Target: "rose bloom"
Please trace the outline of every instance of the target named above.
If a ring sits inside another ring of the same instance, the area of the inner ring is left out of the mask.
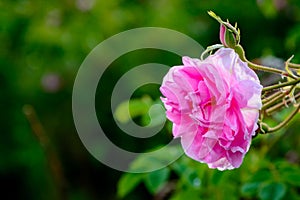
[[[175,138],[181,137],[181,142],[184,150],[187,155],[196,160],[207,164],[211,168],[218,168],[219,170],[232,169],[240,166],[246,153],[249,149],[252,137],[258,127],[257,123],[260,109],[262,105],[261,100],[261,93],[262,87],[256,73],[248,67],[246,63],[240,60],[239,56],[231,48],[221,48],[214,54],[209,56],[204,60],[194,59],[187,57],[183,57],[183,66],[175,66],[171,68],[164,78],[160,89],[165,98],[161,98],[166,108],[166,114],[168,119],[173,122],[173,134]]]

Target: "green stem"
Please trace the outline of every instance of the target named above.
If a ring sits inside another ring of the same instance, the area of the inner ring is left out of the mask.
[[[253,63],[246,59],[245,52],[242,46],[241,45],[237,45],[234,50],[236,51],[236,52],[245,63],[246,61],[248,65],[251,69],[256,70],[258,70],[272,73],[276,73],[281,75],[286,76],[293,78],[295,78],[286,72],[282,70],[274,68],[264,66]]]
[[[293,79],[298,79],[298,75],[297,77],[292,71],[290,65],[289,67],[290,62],[294,56],[291,56],[285,63],[285,69],[288,74],[293,77],[295,78]]]
[[[240,32],[238,28],[237,27],[236,25],[235,27],[230,24],[228,20],[226,21],[228,22],[225,22],[218,16],[212,11],[208,11],[208,14],[216,20],[221,24],[225,26],[235,34],[237,42],[238,44],[240,41]]]
[[[269,133],[274,132],[287,125],[291,120],[298,112],[300,108],[300,103],[293,112],[283,121],[276,126],[274,127],[265,126],[267,127],[267,131],[265,131]]]
[[[210,52],[211,52],[216,49],[218,49],[224,47],[222,44],[214,44],[216,45],[208,46],[204,52],[203,51],[200,57],[201,60],[204,60],[204,56]]]
[[[289,99],[287,102],[283,102],[279,103],[276,105],[266,110],[266,114],[268,115],[272,115],[270,114],[277,110],[284,106],[285,106],[291,102]],[[300,93],[299,93],[294,97],[296,100],[300,97]]]
[[[256,64],[251,62],[246,59],[245,61],[246,61],[250,68],[254,70],[258,70],[272,73],[276,73],[284,76],[291,76],[284,71],[279,69],[278,69],[264,66]]]
[[[265,91],[272,90],[280,88],[287,86],[294,85],[298,84],[300,82],[300,78],[298,79],[282,83],[269,86],[263,88],[262,90],[263,92]]]
[[[288,63],[288,65],[290,68],[299,69],[300,69],[300,64],[290,63]]]
[[[263,101],[263,105],[261,109],[261,110],[265,110],[267,108],[271,106],[277,101],[282,98],[286,95],[286,93],[279,91],[276,96],[273,96],[273,98],[268,98],[269,100],[264,103]]]
[[[275,99],[273,98],[278,98],[276,97],[283,94],[283,92],[281,91],[276,91],[276,92],[268,96],[266,96],[267,92],[265,92],[262,96],[262,103],[264,104],[271,100]]]

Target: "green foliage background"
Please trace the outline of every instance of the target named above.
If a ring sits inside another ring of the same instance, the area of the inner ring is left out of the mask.
[[[253,144],[241,168],[232,171],[222,172],[208,169],[205,165],[195,162],[184,156],[165,169],[148,174],[123,174],[101,164],[88,153],[80,141],[73,123],[71,108],[72,87],[77,71],[85,57],[97,44],[109,37],[122,31],[137,27],[154,26],[174,29],[194,38],[204,47],[218,43],[218,24],[206,14],[211,9],[224,19],[228,18],[232,22],[237,22],[241,30],[242,42],[249,59],[262,62],[264,57],[273,56],[285,60],[294,54],[294,62],[300,62],[300,2],[296,0],[247,0],[243,1],[227,0],[159,0],[155,1],[139,0],[126,1],[122,0],[103,1],[99,0],[64,0],[60,1],[24,0],[1,0],[0,5],[0,89],[1,93],[0,104],[1,111],[0,164],[1,198],[6,199],[139,199],[171,199],[175,200],[188,199],[300,199],[300,134],[299,117],[295,119],[293,124],[284,130],[270,135],[261,135],[254,139]],[[133,52],[118,59],[105,73],[97,92],[96,105],[99,120],[104,130],[110,133],[110,139],[123,148],[134,151],[148,150],[164,144],[171,139],[170,127],[166,127],[160,134],[146,141],[131,138],[118,129],[114,121],[110,109],[110,97],[113,86],[121,75],[134,66],[145,63],[156,62],[171,66],[181,64],[180,58],[166,52],[154,50],[142,50]],[[159,97],[158,86],[148,85],[137,90],[133,97],[137,99],[146,97],[156,101]],[[37,132],[43,132],[39,128],[45,131],[44,135],[49,139],[50,144],[35,136]],[[283,112],[274,117],[273,123],[277,123],[287,114]],[[142,117],[136,117],[137,122],[142,123],[148,120]],[[62,173],[56,172],[60,165]]]

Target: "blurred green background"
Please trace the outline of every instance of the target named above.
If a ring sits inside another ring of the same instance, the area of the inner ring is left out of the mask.
[[[252,147],[240,169],[224,172],[209,169],[204,165],[183,157],[166,169],[149,174],[131,175],[116,171],[102,164],[91,156],[80,141],[73,123],[71,101],[73,84],[77,71],[84,59],[95,46],[105,39],[124,30],[147,26],[165,27],[179,31],[195,39],[204,47],[217,43],[219,24],[207,15],[207,10],[212,10],[224,19],[228,18],[232,23],[237,22],[241,32],[241,42],[245,49],[249,59],[259,62],[267,62],[265,58],[274,58],[270,61],[282,61],[294,54],[293,62],[300,63],[300,0],[247,0],[243,1],[227,0],[157,0],[152,1],[142,0],[114,0],[108,1],[98,0],[64,0],[60,1],[24,0],[1,0],[0,5],[0,90],[1,126],[0,163],[1,199],[122,199],[276,199],[300,199],[300,130],[299,117],[286,129],[271,135],[260,135],[254,139]],[[166,127],[159,135],[145,141],[131,138],[118,129],[113,119],[110,109],[110,97],[114,84],[123,73],[137,65],[152,62],[164,63],[170,66],[181,64],[181,58],[166,52],[148,49],[135,51],[119,58],[105,73],[97,90],[96,105],[99,121],[104,130],[112,135],[110,139],[121,147],[134,151],[148,150],[171,140],[170,127]],[[157,85],[148,85],[138,89],[133,96],[138,99],[147,96],[156,101],[160,95]],[[273,117],[276,124],[287,114],[283,112]],[[140,122],[141,118],[137,117],[135,121]]]

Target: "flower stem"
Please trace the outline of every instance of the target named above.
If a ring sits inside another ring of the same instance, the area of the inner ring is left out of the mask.
[[[291,68],[296,69],[300,69],[300,64],[290,63],[288,63],[288,66]]]
[[[298,79],[286,82],[273,85],[265,87],[261,90],[264,92],[265,91],[281,88],[287,86],[294,85],[298,84],[300,82],[300,78],[298,78]]]
[[[279,109],[284,106],[287,106],[288,103],[293,102],[289,100],[286,102],[281,102],[270,108],[266,109],[266,113],[267,115],[271,115],[271,113]],[[300,97],[300,93],[299,93],[293,98],[298,99]]]
[[[281,75],[293,78],[295,78],[289,74],[285,71],[278,69],[265,66],[256,64],[251,62],[246,58],[244,49],[243,48],[241,45],[237,45],[234,50],[236,51],[236,52],[244,62],[247,62],[248,66],[252,69],[254,70],[258,70],[272,73],[276,73]]]
[[[284,93],[281,91],[276,91],[276,92],[268,96],[266,96],[267,92],[265,92],[262,96],[262,103],[264,104],[271,100],[275,99],[273,98],[277,98],[277,97],[282,95]]]
[[[208,46],[204,52],[203,51],[200,57],[201,60],[204,60],[204,56],[209,53],[216,49],[218,49],[224,47],[222,44],[214,44],[216,45]]]
[[[290,62],[294,56],[291,56],[285,63],[285,68],[286,72],[291,76],[295,78],[293,79],[298,79],[298,76],[294,74],[292,70],[291,69],[290,64],[289,66]]]
[[[277,125],[278,126],[272,127],[266,126],[267,130],[266,129],[266,133],[269,133],[274,132],[287,125],[291,120],[298,112],[300,108],[300,103],[296,108],[287,118]]]
[[[273,95],[269,98],[268,99],[268,100],[264,102],[263,100],[263,105],[261,109],[261,110],[265,110],[267,108],[271,106],[277,101],[282,98],[286,95],[287,95],[287,93],[279,91],[278,93],[274,93],[277,95]]]

